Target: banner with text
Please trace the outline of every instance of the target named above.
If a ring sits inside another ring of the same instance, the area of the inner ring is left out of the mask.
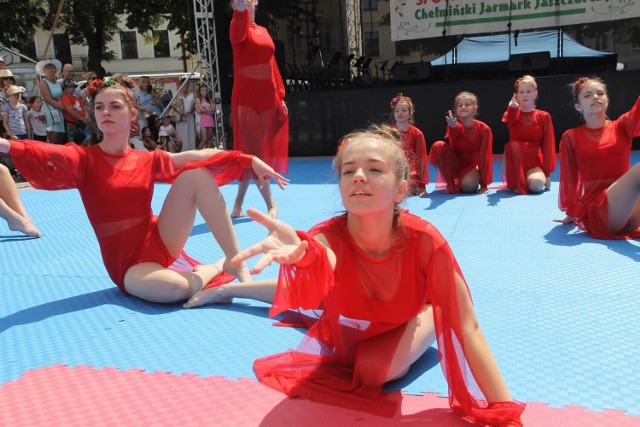
[[[458,0],[391,0],[391,39],[395,41],[436,37],[441,37],[446,30],[446,35],[460,35],[508,31],[508,23],[511,22],[511,31],[546,27],[555,27],[593,22],[633,18],[640,16],[640,0],[523,0],[519,1],[491,0],[466,1]]]

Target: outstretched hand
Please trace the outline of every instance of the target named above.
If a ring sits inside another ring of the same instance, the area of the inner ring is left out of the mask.
[[[242,251],[231,259],[231,265],[235,266],[256,255],[260,254],[264,254],[255,265],[251,272],[253,274],[257,274],[274,261],[281,264],[291,264],[301,260],[308,246],[308,242],[300,240],[294,229],[287,224],[271,217],[253,208],[248,208],[247,213],[252,219],[266,227],[269,231],[269,235],[262,241]]]
[[[262,187],[265,181],[265,177],[273,178],[279,187],[284,190],[286,186],[289,182],[289,180],[280,174],[276,172],[273,168],[257,157],[253,156],[252,165],[253,170],[256,174],[258,176],[260,189]]]
[[[453,114],[451,110],[448,110],[448,114],[444,116],[447,122],[450,127],[455,128],[457,125],[457,120],[455,116]]]
[[[513,94],[513,95],[510,101],[509,106],[513,108],[517,108],[519,107],[519,103],[517,101],[516,94]]]

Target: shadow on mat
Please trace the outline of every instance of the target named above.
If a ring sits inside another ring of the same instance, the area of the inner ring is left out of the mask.
[[[544,235],[547,243],[559,246],[576,246],[585,243],[600,244],[615,252],[628,257],[634,261],[640,261],[640,245],[632,243],[636,241],[622,240],[610,240],[594,239],[589,236],[587,232],[582,231],[576,226],[558,224]]]
[[[25,235],[0,235],[0,243],[4,242],[19,241],[35,239],[37,239],[37,237],[33,237]]]
[[[45,303],[23,309],[4,317],[0,318],[0,333],[16,326],[40,322],[52,317],[99,307],[105,305],[116,305],[138,313],[150,315],[160,315],[185,310],[180,303],[174,304],[160,304],[149,302],[133,297],[126,297],[115,287]],[[239,312],[259,317],[268,318],[268,307],[258,307],[240,303],[231,304],[213,304],[191,310],[207,308]]]
[[[412,413],[403,414],[400,408],[393,417],[389,418],[378,416],[361,411],[325,404],[317,403],[304,399],[297,399],[285,398],[268,412],[260,422],[259,427],[268,427],[282,425],[303,425],[310,426],[345,425],[361,425],[369,427],[386,427],[395,425],[410,426],[423,426],[428,425],[442,427],[463,427],[472,425],[451,409],[439,407],[424,410]],[[408,411],[415,410],[412,406]],[[443,399],[445,406],[447,401]]]

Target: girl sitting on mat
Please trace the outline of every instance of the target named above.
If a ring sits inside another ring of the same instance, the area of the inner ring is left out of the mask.
[[[409,195],[415,195],[424,196],[427,194],[426,187],[429,181],[428,166],[427,144],[423,132],[413,125],[415,111],[413,101],[408,97],[401,94],[393,98],[390,104],[395,122],[391,126],[399,131],[402,135],[403,147],[406,156],[410,163]]]
[[[640,237],[640,163],[630,167],[630,155],[633,138],[640,136],[640,96],[636,101],[634,106],[616,120],[608,120],[606,113],[609,102],[607,88],[604,82],[598,78],[582,77],[574,82],[571,87],[576,110],[584,117],[585,124],[579,127],[567,130],[562,136],[560,144],[560,175],[559,208],[566,213],[566,218],[555,220],[564,224],[575,223],[582,229],[587,231],[591,237],[601,239],[628,239]]]
[[[101,143],[87,147],[70,144],[61,146],[33,141],[10,141],[0,138],[0,152],[11,154],[17,168],[35,188],[52,189],[75,188],[79,190],[90,222],[96,234],[106,268],[111,278],[123,293],[154,302],[170,303],[186,300],[221,272],[222,262],[190,271],[178,272],[168,268],[178,257],[191,232],[196,211],[200,212],[226,256],[230,259],[239,252],[239,247],[225,203],[218,187],[240,176],[244,168],[251,167],[259,177],[273,177],[282,189],[289,181],[259,159],[236,151],[222,151],[215,149],[170,153],[161,150],[141,151],[131,149],[128,144],[130,131],[137,118],[136,101],[131,80],[121,77],[92,81],[87,89],[94,101],[96,123],[105,136]],[[173,182],[159,215],[153,215],[151,204],[155,182]],[[225,269],[242,281],[251,281],[247,265],[225,263]]]
[[[256,274],[273,261],[281,264],[279,279],[219,286],[198,293],[184,306],[191,307],[212,302],[226,302],[235,297],[256,299],[271,303],[270,315],[274,316],[290,309],[322,309],[318,321],[307,318],[310,329],[297,349],[259,359],[253,364],[256,375],[262,382],[293,397],[301,397],[393,417],[401,394],[382,392],[383,383],[402,377],[437,337],[439,354],[449,387],[450,406],[474,422],[493,425],[519,425],[524,405],[513,401],[478,323],[467,284],[447,242],[432,224],[398,207],[407,196],[410,166],[403,152],[400,135],[389,127],[373,127],[365,131],[354,132],[343,139],[333,163],[339,174],[339,188],[346,213],[318,224],[307,233],[299,231],[254,209],[247,210],[250,217],[269,229],[268,237],[238,254],[230,263],[237,266],[256,254],[264,254],[253,267]]]
[[[492,157],[492,148],[493,136],[491,128],[483,122],[475,119],[478,111],[478,101],[475,94],[468,92],[461,92],[454,98],[453,114],[450,109],[445,117],[448,125],[445,137],[448,141],[436,141],[432,146],[430,152],[430,162],[439,169],[436,187],[445,187],[447,193],[456,194],[461,192],[466,193],[479,193],[484,194],[488,192],[488,185],[492,183],[493,178]]]
[[[556,166],[556,151],[554,130],[550,113],[537,109],[535,104],[538,97],[537,81],[531,76],[525,75],[514,83],[514,93],[501,121],[507,124],[509,131],[509,141],[505,146],[504,154],[503,173],[507,188],[513,189],[517,194],[538,193],[550,189],[551,184],[550,177]]]

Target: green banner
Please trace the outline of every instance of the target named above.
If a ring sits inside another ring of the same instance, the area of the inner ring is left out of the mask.
[[[511,23],[511,30],[527,30],[537,28],[545,28],[640,17],[640,0],[524,0],[520,1],[490,0],[471,1],[449,0],[391,0],[391,39],[395,41],[426,38],[462,34],[466,35],[493,32],[507,32]]]

